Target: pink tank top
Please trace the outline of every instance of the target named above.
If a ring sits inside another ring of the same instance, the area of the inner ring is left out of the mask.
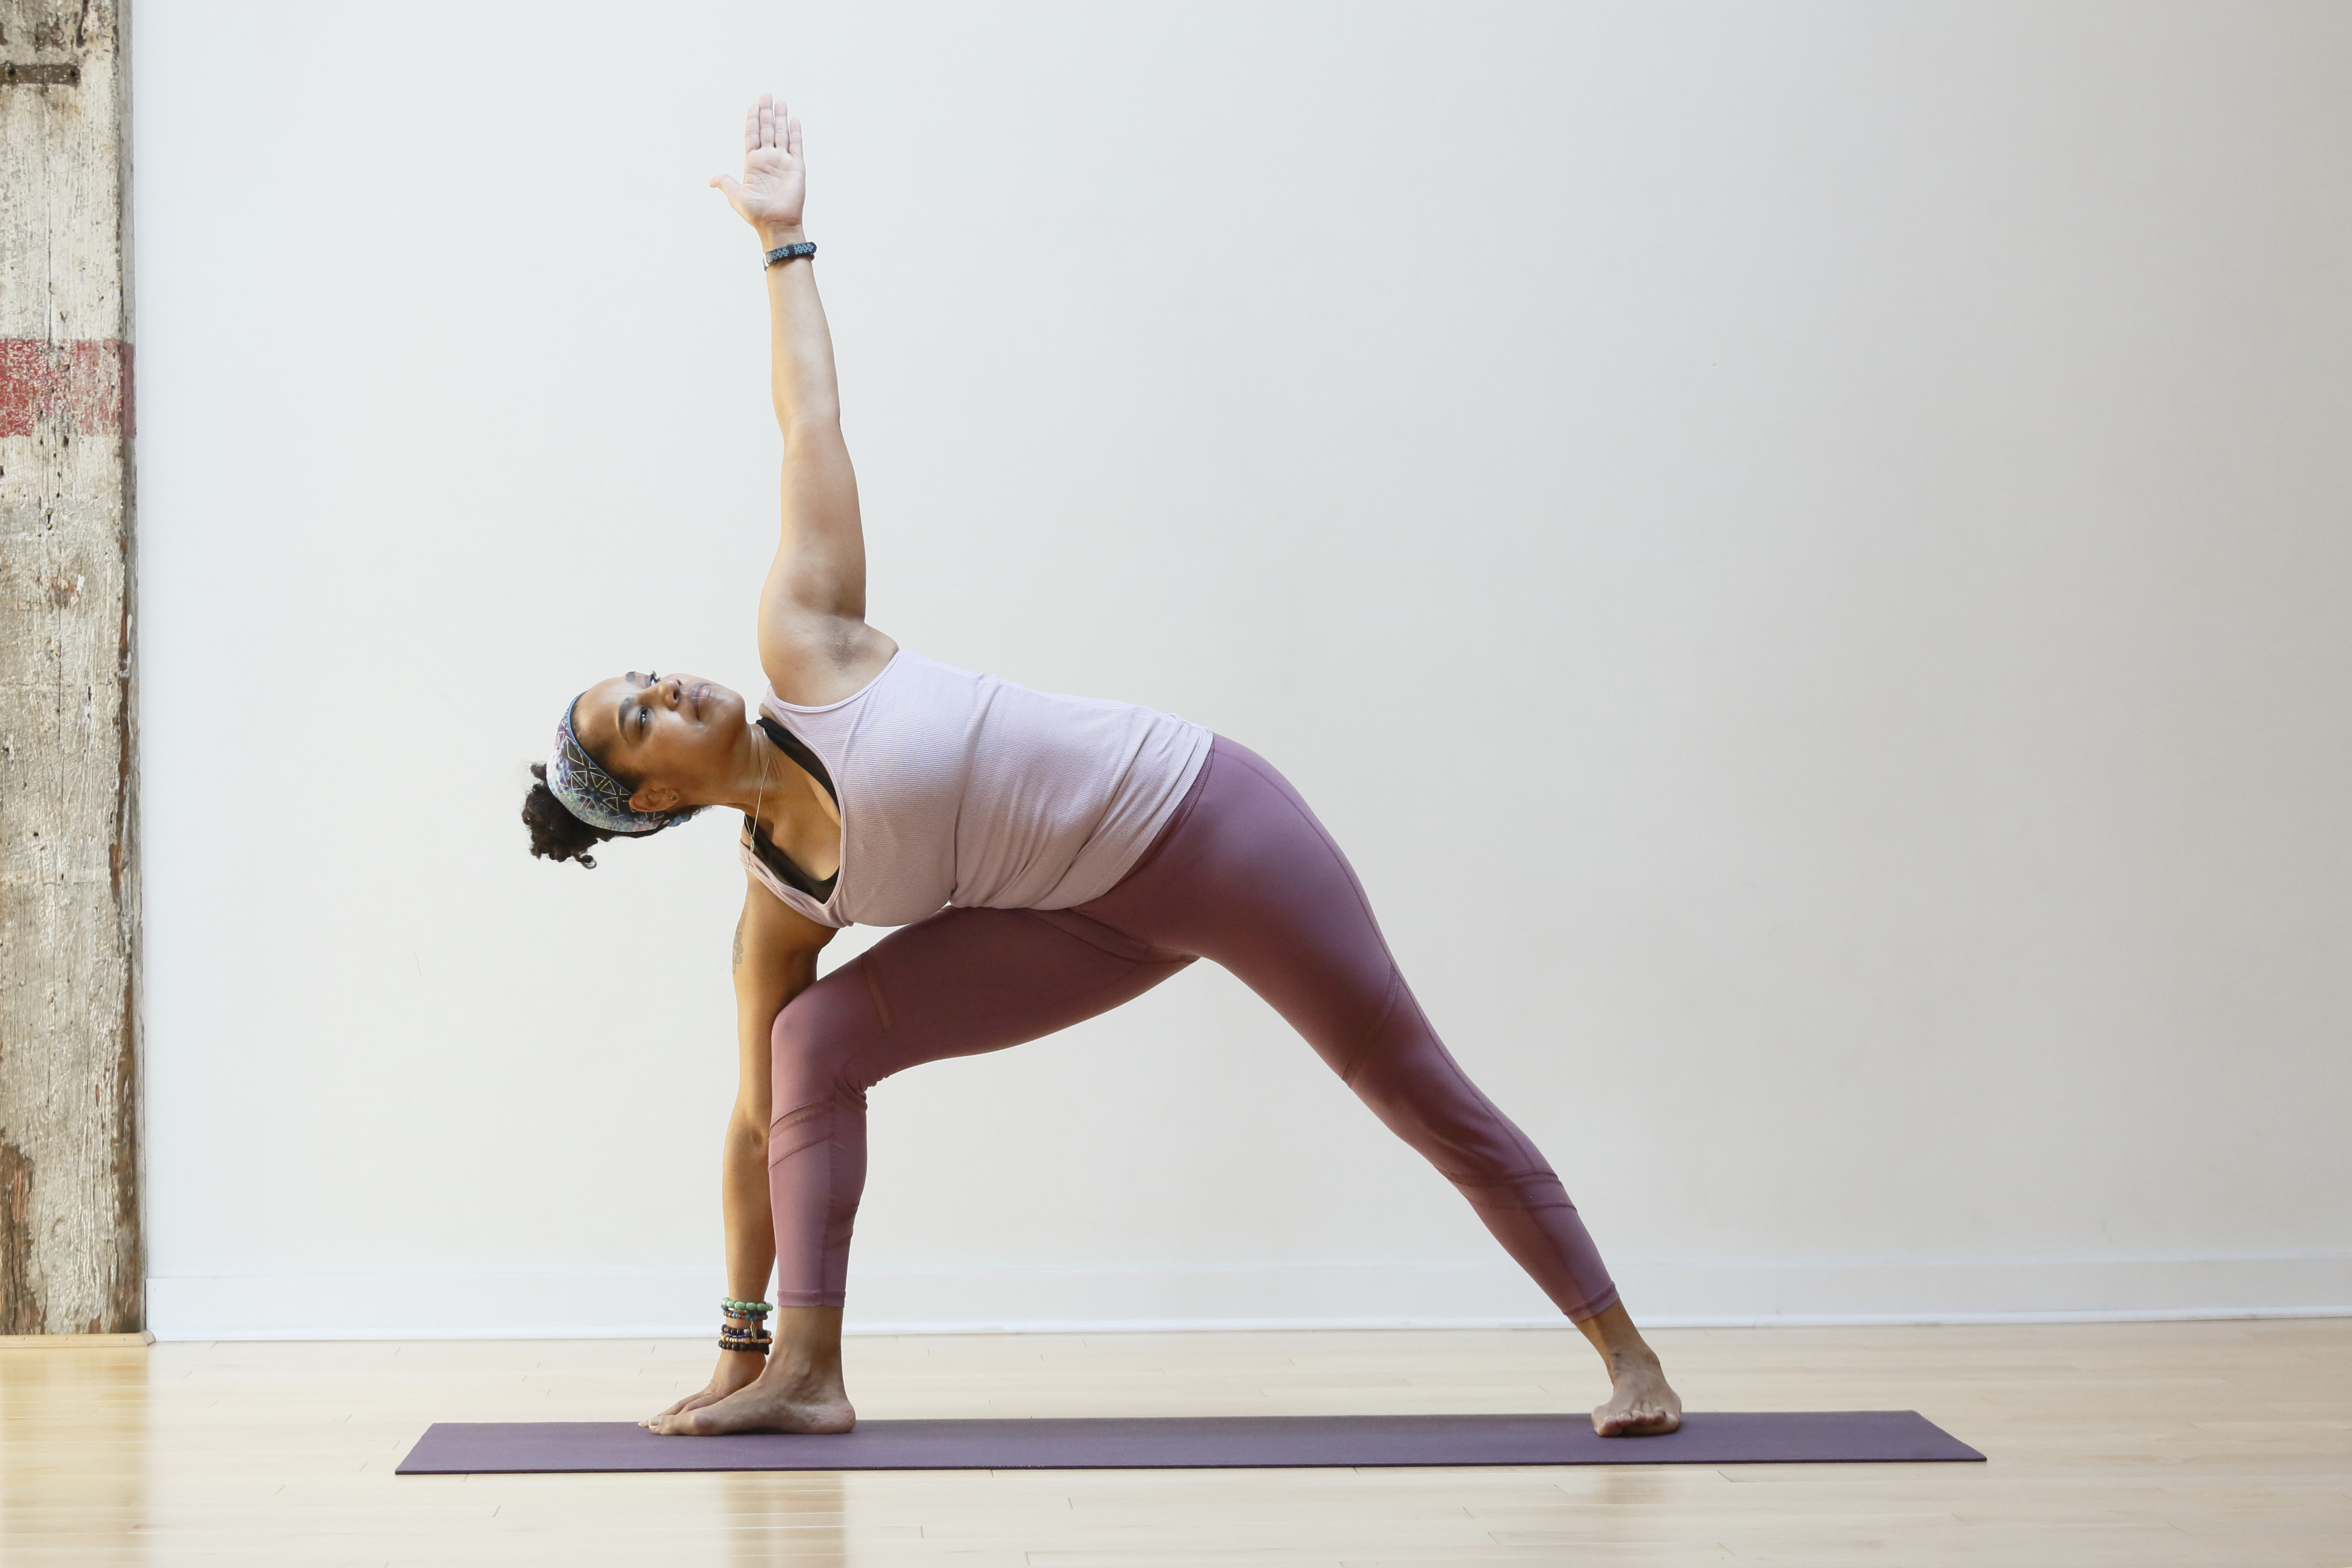
[[[1213,736],[1203,726],[1132,704],[1046,693],[931,661],[900,648],[875,680],[849,698],[819,708],[788,704],[768,689],[760,707],[813,750],[832,778],[842,818],[842,865],[824,902],[785,883],[746,846],[740,851],[749,872],[793,909],[824,925],[901,926],[948,906],[1061,910],[1108,893],[1142,855],[1180,804],[1206,759]]]

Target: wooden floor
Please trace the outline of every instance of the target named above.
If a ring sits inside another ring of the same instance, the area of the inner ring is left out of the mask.
[[[646,1564],[759,1568],[838,1563],[1082,1568],[1087,1564],[1734,1563],[2271,1568],[2352,1566],[2352,1320],[2186,1324],[1675,1331],[1655,1336],[1689,1402],[1697,1409],[1916,1408],[1991,1456],[1990,1465],[1878,1466],[395,1478],[392,1467],[433,1420],[633,1419],[701,1381],[709,1352],[681,1342],[272,1343],[0,1352],[0,1562],[8,1564]],[[850,1341],[851,1388],[865,1415],[1507,1411],[1583,1408],[1601,1392],[1588,1352],[1567,1331],[940,1337]]]

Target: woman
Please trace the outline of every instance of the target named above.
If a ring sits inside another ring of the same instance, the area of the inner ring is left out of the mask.
[[[1203,955],[1224,964],[1274,1005],[1383,1121],[1461,1188],[1489,1229],[1601,1352],[1613,1391],[1592,1418],[1603,1436],[1674,1430],[1681,1405],[1622,1306],[1562,1185],[1529,1141],[1477,1091],[1444,1048],[1399,973],[1347,861],[1283,776],[1247,749],[1179,719],[1129,705],[1039,693],[916,658],[864,620],[865,563],[856,488],[841,432],[830,342],[803,229],[801,126],[765,95],[747,116],[744,178],[714,178],[767,250],[774,407],[784,438],[782,540],[759,603],[758,647],[770,689],[753,720],[738,693],[689,676],[630,673],[590,687],[568,710],[523,813],[539,855],[591,865],[596,843],[655,832],[708,805],[743,810],[747,895],[734,945],[741,1081],[725,1143],[723,1194],[730,1285],[717,1368],[708,1386],[644,1423],[662,1434],[846,1431],[855,1421],[838,1360],[846,1253],[865,1167],[864,1090],[900,1068],[1033,1040],[1132,999]],[[819,982],[815,956],[838,927],[859,922],[904,928]],[[775,1268],[777,1306],[759,1300]]]

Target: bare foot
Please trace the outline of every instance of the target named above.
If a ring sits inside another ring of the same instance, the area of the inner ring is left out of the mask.
[[[715,1435],[743,1432],[810,1434],[847,1432],[855,1426],[856,1415],[835,1369],[830,1376],[772,1364],[754,1383],[708,1405],[665,1414],[647,1424],[658,1435]]]
[[[1599,1352],[1609,1373],[1612,1390],[1610,1399],[1591,1413],[1594,1428],[1602,1436],[1659,1436],[1679,1427],[1683,1403],[1665,1380],[1659,1359],[1643,1339],[1621,1301],[1592,1318],[1579,1321],[1578,1326]]]
[[[1612,1390],[1610,1399],[1591,1413],[1595,1432],[1605,1437],[1662,1435],[1678,1429],[1683,1403],[1667,1382],[1654,1355],[1644,1358],[1629,1358],[1625,1364],[1612,1366]]]

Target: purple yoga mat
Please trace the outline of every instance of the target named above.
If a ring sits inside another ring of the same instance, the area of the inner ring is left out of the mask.
[[[1689,1414],[1678,1432],[1662,1436],[1603,1439],[1581,1414],[1043,1419],[875,1420],[840,1436],[742,1435],[709,1437],[657,1436],[631,1423],[441,1423],[430,1427],[397,1468],[398,1474],[1013,1468],[1172,1468],[1980,1461],[1985,1458],[1912,1411]]]

